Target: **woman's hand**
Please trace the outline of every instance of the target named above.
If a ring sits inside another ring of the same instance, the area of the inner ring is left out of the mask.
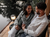
[[[17,24],[15,27],[16,30],[19,30],[20,28]]]
[[[25,24],[22,24],[22,28],[24,31],[25,28]]]

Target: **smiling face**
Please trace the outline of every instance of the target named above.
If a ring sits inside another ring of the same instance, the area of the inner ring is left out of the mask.
[[[28,14],[30,14],[32,10],[32,6],[28,5],[30,6],[27,6],[26,10]]]

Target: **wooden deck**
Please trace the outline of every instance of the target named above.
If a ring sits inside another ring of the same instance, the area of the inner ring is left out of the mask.
[[[9,26],[13,23],[15,22],[10,22],[8,26],[1,32],[3,33],[0,33],[0,37],[8,37]]]
[[[3,33],[0,33],[0,37],[8,37],[9,26],[13,23],[15,22],[12,22],[14,21],[10,22],[8,26],[1,32]],[[50,26],[49,28],[49,34],[50,32]],[[47,37],[47,33],[46,36]],[[49,36],[50,37],[50,33]]]

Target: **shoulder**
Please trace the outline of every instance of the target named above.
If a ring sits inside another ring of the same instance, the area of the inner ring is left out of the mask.
[[[24,13],[25,12],[21,11],[18,16],[22,16]]]
[[[42,21],[42,23],[44,23],[48,24],[48,20],[46,14]]]
[[[21,11],[20,14],[23,14],[25,12]]]

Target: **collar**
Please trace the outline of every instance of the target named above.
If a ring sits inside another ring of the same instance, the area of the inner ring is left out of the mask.
[[[45,14],[42,16],[40,18],[38,14],[37,17],[37,18],[41,19],[45,17],[47,15]]]

